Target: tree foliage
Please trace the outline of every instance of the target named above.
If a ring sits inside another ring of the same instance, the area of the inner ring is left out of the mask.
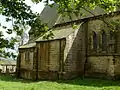
[[[43,24],[38,20],[37,19],[39,15],[40,14],[34,13],[33,13],[30,7],[24,3],[24,0],[0,0],[0,14],[4,16],[6,16],[6,22],[11,22],[13,26],[12,28],[9,28],[5,25],[0,24],[1,27],[7,30],[6,33],[7,33],[11,35],[13,34],[11,33],[15,33],[19,36],[21,36],[23,32],[25,27],[28,25],[36,28],[31,32],[29,33],[33,33],[35,37],[40,35],[40,34],[45,32],[49,29],[46,26],[46,24]],[[93,9],[97,7],[99,7],[105,10],[106,11],[110,12],[115,11],[118,7],[119,9],[120,4],[120,0],[44,0],[44,4],[45,3],[50,6],[55,5],[48,2],[52,1],[57,4],[58,4],[58,12],[64,16],[67,15],[71,18],[70,13],[75,14],[77,16],[80,12],[82,16],[83,13],[80,11],[85,10],[88,12]],[[12,38],[8,40],[9,39],[4,38],[3,32],[1,29],[0,34],[0,56],[10,56],[12,55],[14,57],[13,53],[9,54],[11,53],[5,51],[5,48],[9,48],[14,49],[14,45],[16,41],[17,42],[16,38]],[[34,2],[38,3],[42,1],[43,0],[31,0]],[[22,29],[21,27],[22,25]],[[42,29],[39,29],[40,28]]]
[[[8,22],[12,23],[12,28],[8,28],[5,24],[4,26],[1,22],[1,27],[4,29],[2,30],[0,30],[0,56],[7,56],[11,57],[11,56],[15,57],[15,55],[11,52],[7,52],[7,48],[12,49],[16,48],[14,46],[14,45],[17,41],[18,42],[16,38],[12,37],[11,39],[6,39],[4,36],[3,31],[5,29],[6,29],[6,33],[12,35],[14,32],[15,34],[16,32],[17,36],[21,36],[24,30],[24,29],[27,25],[31,26],[34,22],[38,15],[38,14],[32,12],[32,9],[31,11],[30,6],[26,5],[24,2],[24,0],[0,0],[0,14],[4,16],[6,16],[6,22]]]
[[[48,28],[46,23],[42,23],[39,17],[35,19],[31,26],[32,27],[29,33],[29,35],[33,35],[34,39],[35,38],[42,35],[47,32],[49,28]]]
[[[111,13],[110,12],[112,13],[120,8],[120,0],[44,0],[44,2],[45,4],[51,6],[51,7],[56,4],[53,4],[56,3],[58,6],[58,12],[61,16],[66,17],[66,16],[69,17],[70,20],[72,20],[72,17],[73,15],[81,17],[85,15],[85,11],[86,12],[94,16],[95,16],[94,12],[91,11],[99,7],[100,9],[107,13]],[[114,25],[108,22],[103,18],[104,19],[101,19],[110,29],[115,29],[113,28],[114,26]],[[42,1],[43,0],[32,0],[33,2],[38,3]],[[51,4],[50,1],[55,2],[53,3]],[[75,25],[73,24],[72,24],[73,26]]]
[[[50,6],[52,5],[48,2],[51,1],[52,1],[56,3],[56,5],[57,3],[59,7],[58,8],[58,12],[62,14],[67,14],[67,15],[71,13],[74,13],[76,15],[79,13],[83,13],[81,12],[83,9],[85,10],[89,9],[88,10],[96,9],[94,8],[99,7],[105,10],[105,11],[109,11],[110,12],[115,11],[118,7],[119,9],[120,4],[120,0],[44,0],[44,3],[45,1],[46,5],[50,5]],[[37,3],[42,1],[43,0],[32,0],[32,1]]]

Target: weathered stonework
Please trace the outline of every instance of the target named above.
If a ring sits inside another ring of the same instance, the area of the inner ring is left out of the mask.
[[[86,66],[85,74],[86,76],[101,77],[107,78],[111,78],[115,79],[116,76],[119,76],[119,71],[118,69],[120,65],[119,66],[119,61],[118,59],[120,55],[119,52],[119,39],[120,35],[118,34],[119,32],[118,30],[116,35],[116,31],[115,31],[113,36],[115,36],[118,38],[113,37],[111,40],[110,31],[111,29],[108,27],[104,21],[100,19],[96,19],[96,20],[89,21],[88,26],[88,42],[89,40],[88,45],[87,62],[85,68]],[[97,50],[93,50],[93,45],[90,39],[92,38],[90,38],[92,35],[92,31],[94,31],[97,35],[97,43],[98,45]],[[102,47],[102,35],[103,29],[106,34],[106,42],[105,49],[103,52]],[[120,20],[120,16],[118,15],[119,16],[109,17],[108,17],[104,19],[108,22],[116,20]],[[115,26],[111,27],[112,28]]]
[[[77,28],[74,29],[70,24],[70,22],[63,24],[56,25],[53,30],[54,38],[46,40],[45,40],[40,37],[35,41],[33,42],[37,44],[29,44],[25,46],[21,46],[19,49],[20,52],[18,60],[17,70],[20,75],[19,77],[27,79],[35,79],[33,80],[40,79],[51,79],[49,80],[55,79],[53,80],[60,79],[69,79],[77,77],[87,76],[91,77],[110,78],[115,79],[120,78],[120,69],[119,71],[120,65],[120,31],[116,31],[111,34],[109,25],[106,24],[106,22],[110,22],[116,20],[120,20],[120,16],[117,11],[117,15],[115,12],[115,16],[107,15],[92,17],[84,19],[82,19],[78,21],[74,21],[75,24],[76,22]],[[116,30],[116,26],[112,28],[115,28]],[[32,45],[34,46],[29,46]]]

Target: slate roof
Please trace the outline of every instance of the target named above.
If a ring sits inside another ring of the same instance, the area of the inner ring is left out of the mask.
[[[96,7],[94,10],[90,10],[87,8],[85,8],[89,11],[85,11],[84,9],[81,9],[81,12],[85,15],[81,15],[81,14],[80,12],[78,16],[76,16],[76,15],[72,13],[71,16],[73,22],[75,20],[87,18],[99,15],[107,13],[108,12],[106,12],[102,9],[100,7]],[[68,16],[64,16],[64,18],[61,14],[56,21],[55,25],[56,24],[65,23],[66,22],[70,22],[71,21],[69,17]],[[90,12],[91,12],[91,13],[90,14]]]
[[[61,27],[59,27],[52,29],[53,37],[54,38],[50,37],[49,39],[43,39],[44,35],[43,36],[38,38],[37,40],[36,38],[36,42],[45,41],[53,40],[65,38],[69,35],[71,34],[76,30],[78,30],[81,24],[77,25],[76,24],[76,28],[74,28],[70,25]],[[50,32],[48,31],[45,35]]]
[[[19,47],[19,49],[26,48],[31,48],[36,46],[36,42],[45,41],[55,40],[60,39],[66,38],[67,36],[71,34],[76,30],[78,30],[80,26],[82,23],[80,24],[75,26],[77,27],[74,28],[70,25],[64,26],[62,27],[58,27],[53,29],[52,28],[53,38],[50,37],[49,39],[45,39],[43,38],[44,36],[45,35],[49,33],[49,31],[45,34],[43,36],[39,37],[33,42],[30,43],[30,42],[26,44]]]
[[[89,18],[91,19],[91,18],[94,18],[94,17],[97,18],[103,15],[108,15],[108,13],[106,13],[100,8],[98,7],[95,10],[91,11],[92,13],[94,13],[94,15],[91,14],[87,12],[86,12],[83,10],[83,12],[85,12],[86,16],[83,16],[81,17],[79,16],[79,17],[76,17],[76,16],[72,15],[72,21],[68,17],[63,17],[61,16],[60,15],[58,17],[57,8],[56,8],[57,7],[57,4],[56,7],[53,8],[51,8],[49,6],[47,6],[43,10],[41,14],[40,17],[42,21],[45,23],[48,23],[49,24],[49,27],[52,27],[53,26],[52,32],[54,36],[53,38],[49,38],[49,39],[43,39],[44,34],[42,37],[39,37],[38,38],[33,40],[32,42],[29,42],[27,44],[24,45],[19,47],[19,48],[31,48],[31,47],[35,47],[36,46],[36,42],[40,42],[40,41],[49,41],[49,40],[56,40],[56,39],[61,39],[66,37],[77,29],[78,29],[82,22],[84,22],[87,19]],[[73,27],[70,25],[70,23],[78,23],[79,25],[77,25],[77,28],[73,29]],[[118,12],[119,15],[120,11],[119,12],[117,11],[117,12],[115,12],[116,13]],[[49,32],[45,33],[48,34]],[[62,26],[61,28],[60,26]],[[64,18],[64,21],[63,21]],[[110,14],[109,14],[110,15]],[[51,31],[51,30],[50,31]]]
[[[45,7],[41,13],[40,16],[40,18],[43,23],[47,23],[48,27],[51,28],[54,24],[55,26],[55,23],[59,15],[58,16],[57,9],[58,5],[57,4],[53,4],[55,5],[51,8],[50,6],[45,6]]]
[[[49,27],[51,27],[57,24],[63,23],[71,21],[68,16],[63,17],[62,15],[58,14],[57,9],[58,5],[57,4],[53,4],[55,5],[51,8],[50,6],[45,6],[45,7],[41,13],[40,15],[40,19],[41,19],[43,23],[47,23]],[[96,7],[94,10],[90,10],[87,8],[88,11],[87,11],[83,9],[80,10],[86,15],[81,16],[81,14],[80,14],[77,16],[76,16],[73,14],[71,14],[71,16],[72,20],[76,20],[90,17],[96,16],[101,14],[105,14],[106,12],[102,9],[100,7]],[[89,13],[89,11],[91,12],[93,13]]]

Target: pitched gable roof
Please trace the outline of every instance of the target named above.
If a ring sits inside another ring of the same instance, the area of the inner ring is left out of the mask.
[[[47,6],[45,6],[45,7],[41,13],[40,16],[40,18],[43,23],[47,23],[49,25],[47,26],[51,28],[54,24],[55,26],[55,23],[58,17],[57,9],[58,5],[56,4],[55,3],[53,7]]]
[[[46,41],[60,39],[65,38],[76,30],[78,30],[81,24],[81,23],[77,25],[76,24],[76,28],[74,28],[70,25],[65,26],[61,27],[54,28],[52,29],[53,37],[51,39],[51,37],[48,39],[43,39],[44,36],[48,34],[47,33],[49,34],[49,31],[41,37],[40,36],[37,40],[36,38],[36,42],[42,41]]]

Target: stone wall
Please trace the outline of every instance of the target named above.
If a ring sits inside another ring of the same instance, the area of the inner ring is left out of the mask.
[[[37,57],[38,61],[36,62],[38,65],[37,64],[38,68],[38,79],[58,79],[59,77],[59,73],[61,72],[62,64],[61,60],[62,60],[61,58],[63,57],[62,52],[64,49],[61,48],[64,48],[65,45],[61,45],[64,44],[65,40],[63,39],[59,39],[61,40],[54,40],[42,42],[38,42],[37,44],[38,54],[38,59]]]
[[[104,22],[103,20],[103,19],[88,20],[81,24],[80,23],[79,29],[76,30],[65,38],[47,41],[43,41],[37,42],[37,44],[35,48],[24,49],[20,50],[19,61],[20,66],[19,64],[20,77],[28,79],[69,79],[77,77],[85,76],[96,77],[105,77],[109,78],[110,77],[115,78],[119,78],[120,76],[120,69],[119,71],[120,65],[120,31],[115,32],[114,35],[115,35],[114,39],[110,40],[110,28],[108,28],[108,26],[105,22],[109,22],[112,20],[118,20],[120,19],[119,15],[114,17],[110,18],[106,17]],[[106,42],[104,48],[106,50],[103,50],[102,45],[102,35],[103,31],[105,32],[106,36]],[[96,40],[97,46],[94,50],[93,43],[93,32],[97,33],[96,34],[97,39]]]
[[[110,77],[114,76],[114,69],[113,56],[89,56],[86,64],[85,76],[96,77],[101,77],[105,78],[106,77]]]
[[[116,26],[112,25],[114,26],[109,27],[110,22],[113,22],[115,20],[120,20],[120,16],[118,15],[119,16],[111,17],[107,17],[104,19],[105,21],[104,23],[103,19],[101,20],[102,19],[90,20],[88,23],[88,41],[87,43],[88,47],[87,52],[88,50],[87,54],[88,58],[87,56],[87,62],[85,66],[85,76],[95,77],[99,77],[110,78],[108,77],[116,78],[114,77],[118,78],[120,75],[120,69],[119,71],[120,65],[120,60],[119,62],[120,58],[119,59],[120,55],[119,53],[120,53],[119,47],[120,43],[119,44],[120,40],[120,35],[119,31],[115,31],[113,36],[114,36],[112,40],[111,41],[110,31],[112,27],[114,32],[114,30],[117,30]],[[93,46],[93,40],[91,40],[93,33],[91,32],[95,32],[97,36],[97,49],[94,49]],[[106,41],[105,50],[102,50],[102,34],[103,30],[106,34]],[[108,24],[106,24],[107,21]]]
[[[28,49],[20,50],[20,55],[21,61],[20,62],[21,68],[33,69],[33,59],[34,55],[33,57],[34,53],[34,49],[30,49],[32,48]]]
[[[115,70],[114,72],[115,76],[116,79],[120,79],[120,54],[119,56],[115,56],[114,66]]]
[[[74,77],[82,76],[84,73],[84,65],[86,58],[86,53],[85,55],[86,51],[86,47],[85,42],[86,40],[85,39],[86,35],[85,37],[85,31],[87,27],[87,23],[86,22],[82,24],[81,24],[79,28],[79,29],[76,30],[66,38],[66,44],[64,52],[64,77],[63,75],[64,79],[76,78]]]
[[[34,48],[30,48],[28,49],[21,49],[19,50],[20,54],[19,53],[20,59],[19,64],[20,62],[20,64],[18,68],[19,68],[19,73],[21,78],[29,79],[33,79],[34,78],[33,74],[33,70],[34,56],[34,51],[35,53]]]

